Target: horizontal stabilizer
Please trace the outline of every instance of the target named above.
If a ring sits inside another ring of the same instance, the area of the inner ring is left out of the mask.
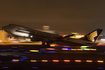
[[[74,36],[74,34],[71,35],[63,36],[61,37],[65,38],[69,38],[70,36]]]

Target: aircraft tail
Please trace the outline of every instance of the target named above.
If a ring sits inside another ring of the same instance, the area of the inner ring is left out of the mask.
[[[82,38],[81,39],[94,42],[98,39],[103,30],[101,29],[97,29],[87,34]]]

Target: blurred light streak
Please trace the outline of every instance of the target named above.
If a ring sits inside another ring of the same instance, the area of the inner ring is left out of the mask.
[[[103,69],[105,68],[99,67],[97,68],[99,69]]]
[[[5,50],[0,50],[3,51],[7,51]]]
[[[76,51],[78,49],[72,49],[70,50]]]
[[[22,49],[17,49],[20,50],[24,50]]]
[[[42,60],[42,62],[48,62],[48,60]]]
[[[38,67],[31,67],[34,69],[38,69]]]
[[[5,54],[1,54],[1,56],[8,56]]]
[[[9,67],[2,67],[7,69]]]
[[[18,62],[20,60],[18,59],[12,59],[12,62]]]
[[[72,48],[62,48],[62,50],[70,50]]]
[[[103,63],[105,61],[99,60],[96,61],[99,63]]]
[[[87,50],[87,51],[91,49],[85,49],[83,50]]]
[[[55,50],[55,48],[45,48],[48,50]]]
[[[95,51],[98,49],[89,49]]]
[[[19,57],[19,55],[12,55],[15,57]]]
[[[53,60],[53,62],[59,62],[59,60]]]
[[[70,60],[64,60],[64,62],[70,62]]]
[[[39,50],[28,50],[31,52],[39,52]]]
[[[57,45],[53,44],[50,44],[51,47],[55,47]]]
[[[36,62],[36,60],[29,60],[32,62]]]
[[[13,50],[11,49],[6,49],[9,50]]]
[[[76,50],[83,51],[83,49],[82,49],[78,49]]]
[[[31,53],[29,51],[25,51],[24,53]]]
[[[75,62],[81,62],[81,60],[75,60]]]
[[[86,60],[86,62],[92,62],[92,60]]]

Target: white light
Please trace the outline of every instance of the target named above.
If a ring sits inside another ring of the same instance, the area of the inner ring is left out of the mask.
[[[105,41],[105,39],[101,39],[101,41]]]
[[[3,41],[1,40],[0,40],[1,43]]]
[[[14,32],[15,35],[26,37],[29,37],[29,34],[25,33],[18,32]]]
[[[29,36],[32,38],[33,38],[33,36]]]

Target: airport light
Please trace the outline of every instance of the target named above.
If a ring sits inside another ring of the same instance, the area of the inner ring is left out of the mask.
[[[83,49],[82,49],[78,49],[76,50],[83,51]]]
[[[75,62],[81,62],[81,60],[75,60]]]
[[[76,51],[78,49],[72,49],[70,50]]]
[[[103,63],[105,61],[101,60],[97,60],[98,63]]]
[[[39,50],[28,50],[31,52],[39,52]]]
[[[20,60],[18,59],[12,59],[12,62],[18,62]]]
[[[64,60],[64,62],[70,62],[70,60]]]
[[[42,62],[48,62],[48,60],[42,60]]]
[[[59,62],[59,60],[53,60],[53,62]]]
[[[87,50],[87,51],[91,49],[85,49],[83,50]]]
[[[92,60],[86,60],[86,62],[92,62]]]
[[[51,47],[55,47],[55,44],[50,44]]]
[[[48,50],[55,50],[55,48],[45,48]]]
[[[89,49],[95,51],[98,49]]]
[[[29,60],[32,62],[36,62],[36,60]]]

